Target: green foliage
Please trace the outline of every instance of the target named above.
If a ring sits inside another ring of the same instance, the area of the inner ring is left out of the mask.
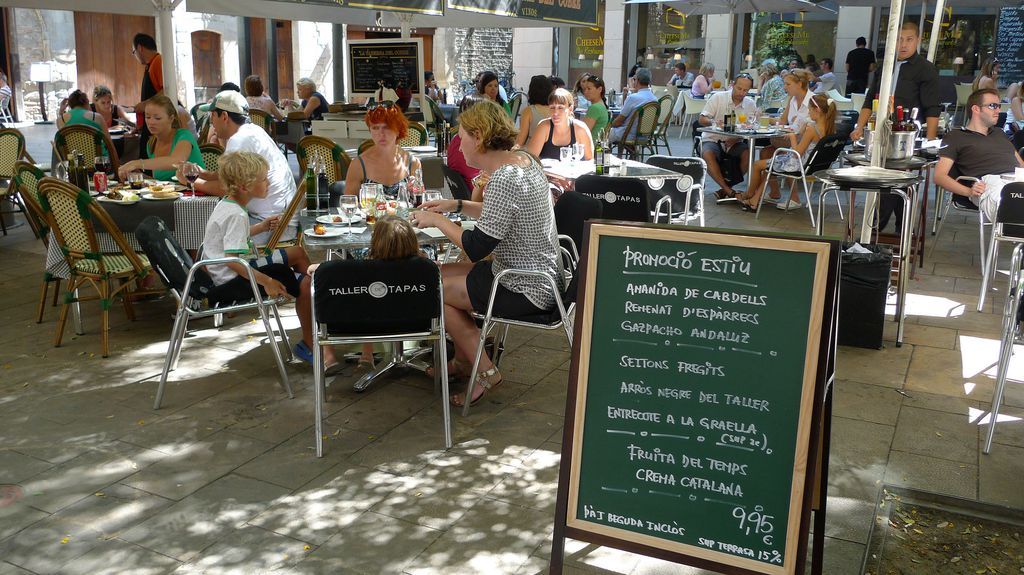
[[[774,59],[780,67],[784,67],[786,62],[799,56],[793,45],[793,38],[794,28],[779,20],[778,22],[759,22],[756,29],[757,41],[755,45],[759,46],[755,52],[754,62],[760,63],[767,59]]]

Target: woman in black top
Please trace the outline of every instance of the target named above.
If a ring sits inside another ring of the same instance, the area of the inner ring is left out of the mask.
[[[552,93],[548,100],[551,117],[540,122],[527,143],[527,150],[535,156],[541,159],[560,160],[559,149],[577,143],[582,143],[584,147],[584,159],[589,160],[593,159],[594,146],[590,130],[586,124],[574,118],[574,98],[567,90],[559,88]]]

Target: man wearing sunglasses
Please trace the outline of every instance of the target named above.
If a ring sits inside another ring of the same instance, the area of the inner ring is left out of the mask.
[[[739,169],[745,177],[748,168],[749,148],[748,144],[740,138],[711,133],[706,133],[701,136],[701,154],[707,165],[707,172],[720,187],[716,194],[717,203],[736,201],[736,194],[730,184],[740,182],[743,178],[735,178],[730,182],[722,171],[721,164],[727,161],[738,164]],[[730,89],[725,91],[717,92],[710,96],[698,119],[699,124],[704,127],[716,125],[721,127],[727,115],[749,114],[752,118],[756,111],[756,106],[753,100],[746,95],[753,87],[753,79],[748,73],[742,73],[737,75]]]
[[[999,93],[994,89],[983,89],[973,92],[969,97],[966,105],[969,121],[966,126],[949,132],[944,138],[939,161],[935,169],[935,183],[954,194],[953,200],[964,207],[982,209],[989,221],[994,221],[1004,183],[1001,174],[1014,172],[1014,167],[1024,167],[1024,163],[1005,134],[997,126],[1001,107]],[[979,179],[970,186],[958,182],[955,178],[965,176]]]

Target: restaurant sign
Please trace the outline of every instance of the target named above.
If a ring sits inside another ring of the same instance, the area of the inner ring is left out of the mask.
[[[332,0],[334,4],[344,7],[399,12],[415,13],[427,15],[443,15],[444,6],[442,0]]]
[[[598,22],[597,0],[447,0],[447,8],[473,12],[483,13],[555,22],[596,26]]]

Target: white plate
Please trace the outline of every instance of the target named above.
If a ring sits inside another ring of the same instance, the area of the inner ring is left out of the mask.
[[[772,133],[776,130],[774,130],[770,128],[760,128],[756,130],[756,133],[761,134],[765,134]]]
[[[132,200],[114,200],[102,195],[95,198],[100,202],[116,204],[121,205],[132,205],[142,200],[138,198]]]
[[[144,193],[140,195],[143,199],[155,201],[162,201],[175,200],[183,196],[180,192],[174,192],[174,196],[162,197],[154,197],[152,193]]]
[[[305,235],[314,238],[324,238],[337,237],[346,234],[346,228],[338,227],[326,227],[323,234],[317,234],[312,228],[304,230]]]
[[[319,223],[331,225],[344,225],[348,223],[347,217],[344,215],[333,215],[325,215],[317,217],[316,220]],[[363,217],[361,213],[357,212],[352,216],[352,223],[356,223],[362,221]],[[343,220],[339,222],[334,221],[334,217],[339,217]]]
[[[413,152],[427,153],[428,152],[436,152],[436,148],[432,146],[409,146],[403,148],[407,150]]]

